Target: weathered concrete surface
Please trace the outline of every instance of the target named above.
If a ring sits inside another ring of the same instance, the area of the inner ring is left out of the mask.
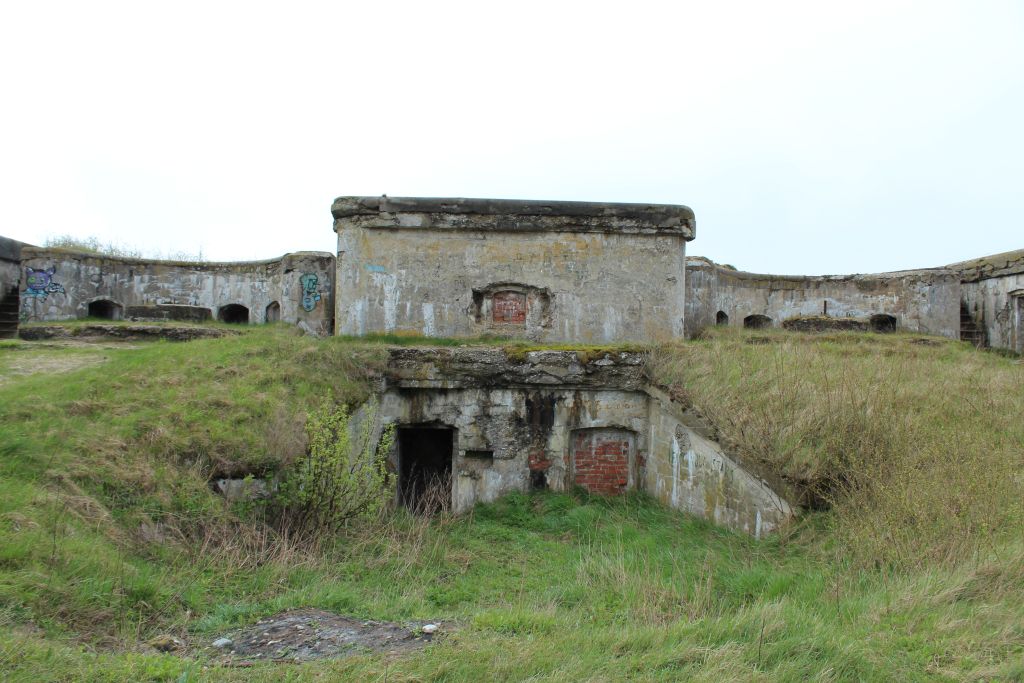
[[[485,388],[489,387],[524,388],[555,386],[570,388],[593,388],[638,391],[644,386],[644,352],[586,350],[580,352],[559,350],[522,351],[514,348],[486,347],[449,348],[443,347],[423,347],[419,348],[396,348],[391,350],[386,377],[390,386],[401,388]]]
[[[969,314],[984,331],[986,343],[990,346],[1024,353],[1024,249],[954,264],[948,267],[961,273],[963,303]]]
[[[0,297],[7,293],[12,287],[16,287],[20,282],[21,272],[20,265],[22,248],[28,245],[21,242],[0,236]]]
[[[759,536],[774,529],[793,513],[789,505],[764,481],[744,469],[737,460],[726,455],[701,426],[681,413],[661,391],[648,386],[643,374],[644,354],[630,352],[577,354],[571,351],[506,352],[498,348],[395,348],[390,351],[374,433],[379,434],[384,425],[445,427],[453,430],[451,504],[458,513],[479,502],[490,502],[506,492],[541,486],[561,491],[579,485],[596,493],[614,494],[633,489],[647,490],[666,503],[720,524]],[[402,455],[397,444],[390,456],[391,467],[400,472]]]
[[[825,315],[839,318],[857,318],[866,322],[874,315],[889,315],[897,319],[897,329],[952,338],[959,337],[960,280],[957,273],[949,269],[920,270],[868,275],[820,276],[783,276],[748,273],[723,267],[703,258],[689,258],[686,267],[686,306],[687,336],[693,336],[702,329],[716,324],[719,311],[728,316],[728,326],[743,326],[744,317],[755,315],[767,316],[775,327],[792,318]]]
[[[666,393],[653,387],[648,387],[650,434],[647,441],[650,450],[645,471],[644,488],[666,504],[730,528],[743,531],[759,538],[775,530],[793,515],[793,507],[775,490],[784,491],[777,482],[770,482],[760,477],[740,460],[729,454],[713,439],[706,427],[671,401]]]
[[[211,328],[184,326],[138,325],[85,325],[72,327],[60,325],[49,325],[34,324],[20,327],[19,334],[20,338],[27,341],[35,341],[52,339],[95,338],[125,340],[148,340],[191,341],[196,339],[217,338],[240,334],[236,331],[222,328]]]
[[[693,211],[681,206],[451,199],[409,199],[342,197],[333,206],[339,251],[336,325],[338,333],[358,335],[401,332],[450,337],[494,334],[545,341],[612,342],[636,340],[653,341],[681,336],[683,328],[685,242],[694,236]]]
[[[22,250],[22,320],[27,321],[53,321],[88,317],[91,303],[108,302],[109,317],[121,318],[130,312],[153,314],[138,316],[147,319],[166,319],[170,306],[184,306],[208,310],[211,318],[223,318],[230,305],[247,309],[249,323],[266,323],[268,311],[274,311],[280,320],[295,324],[312,334],[329,334],[332,326],[334,256],[325,253],[302,252],[267,261],[228,263],[197,263],[120,258],[62,250],[28,247]]]

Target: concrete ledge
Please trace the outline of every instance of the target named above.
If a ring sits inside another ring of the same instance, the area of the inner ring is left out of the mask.
[[[197,339],[214,338],[237,335],[241,332],[219,328],[130,325],[97,325],[79,326],[43,325],[22,326],[19,331],[20,338],[27,341],[34,341],[56,339],[99,339],[140,341],[145,340],[189,341]]]
[[[687,206],[656,204],[454,198],[395,198],[383,197],[338,197],[331,206],[337,232],[341,222],[363,228],[417,228],[514,231],[620,232],[638,234],[678,234],[688,241],[695,237],[695,220],[693,211]]]
[[[521,354],[499,348],[417,348],[390,348],[386,374],[387,385],[398,388],[473,389],[494,387],[503,388],[556,387],[563,388],[595,388],[609,390],[640,391],[645,384],[644,371],[645,354],[631,351],[583,352],[555,350],[526,351]]]

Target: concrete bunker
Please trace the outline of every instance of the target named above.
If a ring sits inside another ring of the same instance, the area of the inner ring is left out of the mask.
[[[281,308],[279,302],[274,301],[267,305],[265,312],[265,321],[268,323],[275,323],[280,321],[281,317]]]
[[[451,503],[452,471],[456,434],[455,429],[444,425],[401,425],[397,430],[398,456],[398,502],[413,512],[429,514],[448,509]]]
[[[572,202],[539,200],[387,197],[338,197],[332,206],[338,245],[335,307],[336,333],[347,335],[414,333],[432,337],[457,337],[495,334],[548,342],[589,343],[664,340],[682,336],[685,299],[685,243],[694,238],[695,220],[691,209],[678,205]]]
[[[218,312],[218,320],[225,323],[232,324],[249,324],[249,309],[242,304],[232,303],[221,307]]]
[[[743,318],[743,327],[750,329],[763,329],[772,327],[773,323],[771,318],[765,315],[757,314],[752,314]]]
[[[711,440],[701,438],[669,397],[650,386],[644,372],[645,353],[611,350],[597,355],[561,350],[536,350],[521,354],[494,347],[406,347],[390,349],[373,429],[379,434],[390,423],[397,427],[396,446],[389,455],[389,468],[398,474],[396,502],[415,511],[427,513],[449,508],[459,514],[513,491],[545,489],[564,492],[577,485],[596,495],[618,495],[631,490],[647,491],[666,504],[756,536],[775,528],[791,515],[791,507],[760,478],[748,472]]]
[[[869,321],[870,329],[875,332],[884,333],[896,332],[898,325],[897,318],[891,315],[885,314],[875,314],[870,316]]]
[[[119,320],[123,319],[123,307],[116,302],[109,299],[99,299],[89,303],[87,309],[87,315],[91,318],[97,318],[109,320]]]

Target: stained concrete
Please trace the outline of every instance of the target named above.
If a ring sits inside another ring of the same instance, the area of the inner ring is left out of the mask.
[[[694,238],[694,213],[684,206],[493,200],[343,197],[334,201],[333,212],[338,240],[338,267],[337,332],[343,334],[414,333],[432,337],[453,337],[492,334],[550,342],[616,342],[633,340],[658,341],[683,335],[685,241]]]
[[[984,333],[986,345],[1024,353],[1024,249],[954,264],[948,267],[961,273],[963,302],[967,311]]]
[[[91,302],[112,301],[122,318],[139,320],[216,319],[227,306],[240,305],[248,309],[249,323],[266,323],[268,306],[283,321],[297,325],[310,334],[329,334],[332,330],[334,255],[318,252],[301,252],[266,261],[221,263],[200,263],[122,258],[54,249],[26,247],[21,252],[22,320],[26,322],[54,321],[88,317]]]
[[[870,316],[882,314],[896,317],[898,330],[942,336],[955,339],[959,337],[960,276],[955,270],[944,268],[866,275],[818,276],[786,276],[757,274],[734,270],[697,257],[687,258],[686,331],[691,338],[703,328],[716,325],[718,311],[728,316],[728,325],[740,327],[747,316],[762,315],[770,319],[774,328],[788,320],[813,316],[825,316],[858,320],[870,327]]]
[[[564,351],[518,352],[514,349],[468,348],[392,348],[382,385],[374,434],[380,434],[385,424],[444,427],[455,431],[452,458],[451,508],[461,513],[479,502],[489,502],[510,491],[525,491],[540,486],[561,492],[579,484],[573,444],[577,435],[596,434],[628,443],[621,487],[610,485],[599,490],[646,490],[667,504],[731,528],[759,536],[775,529],[793,514],[793,509],[770,485],[724,451],[701,425],[688,418],[665,394],[647,384],[644,373],[645,354],[630,352],[603,353]],[[400,471],[398,448],[388,455],[392,470]],[[365,410],[356,417],[356,430],[365,416]]]

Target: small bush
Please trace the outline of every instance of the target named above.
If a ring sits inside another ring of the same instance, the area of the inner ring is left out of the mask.
[[[308,451],[296,464],[282,487],[279,499],[284,523],[294,531],[315,533],[336,531],[354,520],[373,517],[381,511],[392,493],[394,475],[387,470],[386,457],[394,442],[394,425],[389,425],[384,429],[378,442],[373,441],[378,406],[374,400],[369,403],[361,420],[357,424],[347,405],[335,406],[328,400],[308,416],[306,428],[309,442]]]

